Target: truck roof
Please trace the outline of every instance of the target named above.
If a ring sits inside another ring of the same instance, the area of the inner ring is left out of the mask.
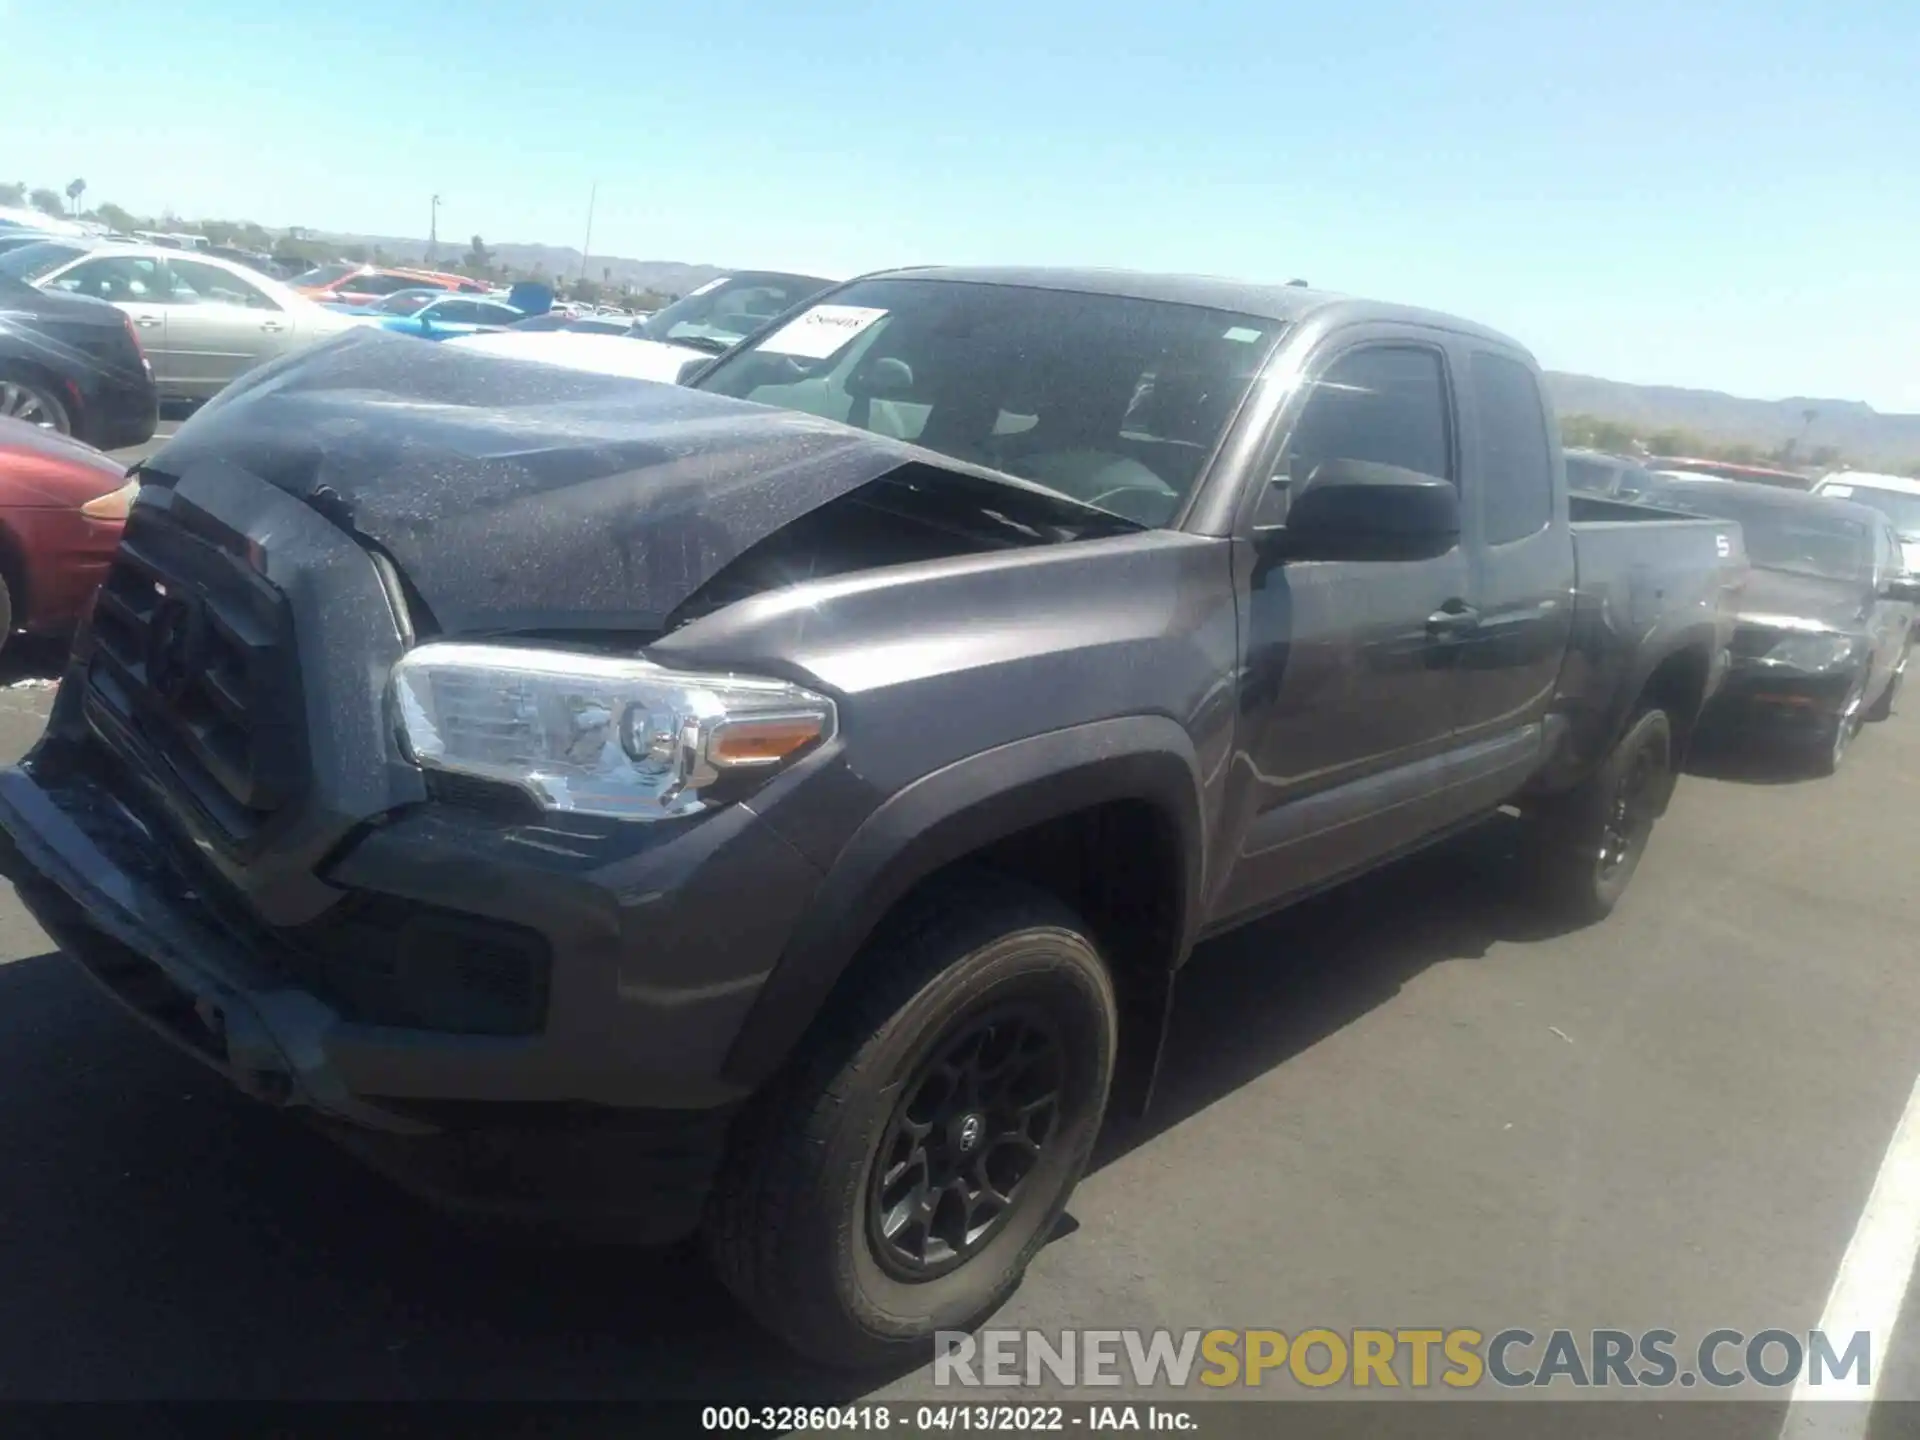
[[[1347,322],[1394,322],[1444,329],[1482,338],[1531,356],[1526,347],[1505,334],[1463,318],[1411,306],[1371,301],[1295,284],[1258,284],[1229,278],[1082,267],[931,267],[892,269],[862,278],[913,278],[1074,291],[1205,307],[1294,324],[1325,312]]]

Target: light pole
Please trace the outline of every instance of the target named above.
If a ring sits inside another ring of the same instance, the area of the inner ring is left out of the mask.
[[[597,197],[597,179],[590,189],[589,205],[587,211],[585,237],[584,239],[578,279],[584,279],[591,242],[592,227],[595,204]]]
[[[434,261],[437,251],[437,212],[442,202],[438,193],[431,196],[430,215],[430,229],[427,245],[426,260],[429,264]]]

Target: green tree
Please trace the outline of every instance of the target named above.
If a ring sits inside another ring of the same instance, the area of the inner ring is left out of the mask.
[[[29,199],[33,208],[47,215],[55,217],[65,217],[65,205],[60,193],[44,187],[32,189]]]
[[[345,260],[358,264],[365,264],[368,260],[368,252],[365,246],[353,245],[344,248],[341,252],[341,257]]]
[[[1681,456],[1699,454],[1704,447],[1699,437],[1688,431],[1677,427],[1664,427],[1654,431],[1645,438],[1651,452],[1657,455]]]
[[[472,236],[468,249],[461,262],[464,268],[474,275],[484,277],[490,272],[494,257],[493,253],[486,245],[481,235],[476,233]]]
[[[1588,448],[1617,453],[1628,451],[1639,438],[1638,434],[1632,427],[1620,422],[1588,415],[1572,415],[1562,417],[1561,424],[1563,445],[1579,448]]]
[[[600,283],[589,277],[582,277],[571,286],[569,298],[591,304],[599,301],[602,293]]]
[[[81,201],[87,187],[86,181],[82,178],[74,178],[67,186],[65,190],[66,197],[71,204],[72,214],[79,215],[81,208]]]
[[[114,202],[102,202],[97,208],[96,217],[113,230],[125,233],[144,227],[141,219]]]
[[[20,207],[26,204],[27,186],[22,182],[0,183],[0,206]]]

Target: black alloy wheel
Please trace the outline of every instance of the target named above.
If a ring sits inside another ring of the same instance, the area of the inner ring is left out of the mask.
[[[892,1276],[911,1282],[935,1279],[962,1264],[989,1244],[1028,1194],[1024,1182],[1040,1162],[1060,1120],[1065,1064],[1060,1030],[1043,1008],[1030,1004],[999,1008],[964,1020],[940,1040],[906,1086],[870,1166],[867,1214],[868,1241],[879,1264]]]

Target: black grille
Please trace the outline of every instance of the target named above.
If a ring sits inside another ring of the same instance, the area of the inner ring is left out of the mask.
[[[304,726],[288,609],[283,597],[247,562],[244,546],[211,531],[207,522],[184,523],[158,507],[137,507],[95,606],[88,670],[88,715],[105,744],[199,811],[215,838],[243,848],[271,818],[298,797],[306,778]]]

